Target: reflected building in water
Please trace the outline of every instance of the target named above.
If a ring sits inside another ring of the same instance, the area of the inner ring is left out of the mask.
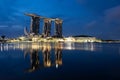
[[[48,67],[54,67],[58,68],[60,64],[61,66],[62,64],[62,52],[65,50],[79,50],[92,51],[101,50],[102,46],[101,47],[99,43],[99,45],[94,43],[69,43],[71,42],[67,43],[58,43],[60,42],[56,43],[42,42],[40,43],[14,43],[10,44],[12,43],[6,44],[0,44],[0,52],[2,52],[2,54],[0,54],[0,57],[6,57],[10,55],[11,56],[15,58],[23,57],[23,54],[22,53],[14,54],[11,53],[5,54],[4,51],[15,50],[15,51],[18,50],[24,52],[24,55],[25,59],[29,59],[30,64],[29,69],[26,70],[29,72],[31,72],[38,69]]]
[[[50,53],[51,49],[50,44],[45,44],[42,48],[43,60],[43,62],[45,67],[50,67],[51,65],[51,51]]]
[[[18,50],[20,51],[24,51],[24,56],[28,54],[28,53],[32,55],[32,53],[37,53],[39,57],[40,54],[38,54],[42,52],[43,57],[43,61],[42,62],[46,61],[45,62],[47,63],[43,64],[48,67],[51,66],[52,66],[51,58],[53,54],[53,53],[52,51],[51,53],[51,48],[53,52],[54,51],[54,55],[56,60],[55,64],[56,62],[56,68],[57,66],[57,65],[61,63],[62,62],[58,62],[57,60],[61,61],[59,60],[61,59],[57,58],[63,56],[59,53],[63,53],[60,51],[69,50],[78,50],[93,51],[98,51],[102,50],[102,46],[101,44],[93,43],[71,43],[73,42],[66,43],[68,42],[64,43],[57,42],[55,43],[44,42],[36,43],[28,43],[30,42],[26,43],[27,42],[23,43],[25,42],[21,43],[12,43],[4,44],[0,44],[0,52],[2,52],[2,54],[0,54],[0,57],[6,57],[10,55],[11,56],[15,58],[23,57],[23,54],[22,53],[14,54],[11,53],[5,54],[4,51],[9,51],[14,50],[14,51]]]
[[[51,47],[49,43],[45,43],[40,45],[42,45],[41,49],[40,50],[37,46],[35,50],[35,48],[33,49],[32,47],[28,49],[27,48],[24,52],[24,56],[26,59],[29,54],[30,59],[29,57],[30,61],[30,66],[28,70],[27,68],[27,72],[32,72],[38,69],[48,67],[54,67],[54,65],[57,69],[58,67],[58,66],[62,65],[62,50],[60,45],[62,45],[58,43],[58,45],[57,43],[54,49],[53,48],[54,53],[51,53],[52,48]],[[55,59],[56,60],[52,61],[51,57],[52,55]],[[41,56],[42,60],[40,58],[40,53],[42,52],[42,58]]]
[[[54,58],[58,59],[57,56],[62,56],[58,53],[62,53],[59,51],[70,50],[80,50],[91,51],[95,51],[102,50],[102,46],[101,44],[93,43],[71,43],[73,42],[66,43],[68,42],[64,43],[59,43],[61,42],[53,43],[45,42],[35,43],[31,43],[27,42],[29,43],[12,43],[4,44],[0,44],[0,52],[2,52],[3,54],[0,54],[0,57],[5,57],[10,55],[11,56],[16,58],[17,57],[23,56],[22,54],[18,53],[20,54],[14,54],[10,53],[6,55],[5,53],[4,55],[4,50],[5,51],[15,50],[15,51],[17,50],[24,51],[25,54],[24,55],[27,55],[28,53],[30,54],[34,53],[38,53],[38,55],[42,52],[43,57],[43,61],[49,61],[44,64],[44,65],[48,66],[52,65],[51,63],[51,59],[49,59],[53,56],[51,56],[53,53],[52,54],[51,49],[54,50],[54,55],[54,56],[56,55],[56,57],[55,57]],[[57,61],[56,63],[58,63]]]
[[[27,52],[30,56],[29,60],[30,58],[30,68],[26,71],[30,72],[35,71],[33,70],[39,69],[39,51],[34,49],[31,49],[29,53]],[[26,50],[25,53],[24,52],[25,55],[25,59],[27,55],[26,52]]]
[[[54,43],[46,42],[42,42],[38,43],[14,43],[10,44],[12,43],[8,44],[0,44],[0,51],[16,50],[23,50],[21,51],[29,49],[35,49],[42,50],[44,52],[45,51],[46,53],[45,49],[46,47],[49,51],[49,49],[54,48],[56,49],[55,45],[56,46],[58,46],[58,50],[60,47],[60,49],[65,50],[78,50],[93,51],[100,50],[102,46],[101,45],[100,43],[99,45],[96,43],[76,43],[70,42],[62,43],[58,42]],[[62,46],[57,45],[59,44]]]
[[[54,50],[55,48],[55,56],[56,62],[55,60],[56,66],[57,69],[58,65],[62,65],[62,44],[60,43],[58,44],[56,44]]]

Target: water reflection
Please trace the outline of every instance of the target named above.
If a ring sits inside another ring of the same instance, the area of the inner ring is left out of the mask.
[[[23,55],[24,55],[24,59],[27,60],[29,60],[29,62],[25,61],[25,63],[30,63],[26,65],[28,65],[28,66],[25,71],[28,72],[32,72],[36,70],[38,70],[42,68],[48,68],[53,67],[58,68],[63,65],[62,56],[62,50],[79,50],[94,51],[98,49],[99,48],[101,48],[100,43],[99,46],[97,44],[93,43],[69,43],[71,42],[67,43],[54,43],[42,42],[40,43],[14,43],[4,44],[0,44],[0,52],[2,52],[2,54],[0,54],[0,57],[6,57],[10,55],[12,57],[17,57],[15,58],[23,57]],[[18,51],[18,50],[22,52],[15,54],[9,53],[4,55],[4,51],[11,51],[9,50],[14,51]],[[24,54],[22,54],[23,52]]]
[[[58,43],[60,44],[56,44],[55,49],[55,56],[56,62],[55,60],[56,66],[57,69],[58,67],[58,65],[62,65],[62,44]]]
[[[55,52],[51,53],[52,47],[51,49],[50,43],[45,43],[40,45],[44,45],[41,47],[41,51],[38,46],[36,46],[35,45],[37,45],[37,42],[36,44],[34,42],[34,44],[35,47],[31,46],[31,48],[24,50],[24,56],[26,59],[29,54],[30,59],[29,57],[30,61],[30,65],[29,69],[25,70],[28,72],[32,72],[38,69],[47,67],[51,67],[56,66],[54,67],[58,68],[58,66],[62,65],[62,51],[61,44],[59,43],[55,44],[55,47],[53,51]],[[42,60],[40,61],[39,57],[40,59],[40,53],[42,53],[43,63],[42,65]],[[55,59],[53,62],[51,56],[53,56]]]
[[[47,48],[49,50],[51,48],[55,48],[55,46],[59,46],[55,44],[59,44],[57,43],[48,43],[44,42],[43,44],[43,42],[39,43],[16,43],[2,44],[0,46],[0,51],[2,51],[15,50],[19,49],[23,51],[23,50],[30,49],[38,49],[44,51],[45,51],[44,48]],[[59,43],[61,45],[60,48],[66,50],[82,50],[91,51],[95,51],[101,48],[101,45],[100,44],[92,43],[76,43],[68,42],[66,43]]]
[[[27,55],[27,53],[30,55],[30,64],[31,64],[29,69],[26,70],[29,72],[31,72],[39,68],[39,57],[38,52],[39,54],[38,50],[32,49],[31,48],[30,53],[26,52],[25,50],[24,55],[25,59]]]
[[[51,65],[51,58],[50,60],[51,56],[50,58],[51,52],[50,54],[51,48],[49,42],[48,44],[44,44],[42,47],[43,59],[45,68],[46,67],[50,67]]]

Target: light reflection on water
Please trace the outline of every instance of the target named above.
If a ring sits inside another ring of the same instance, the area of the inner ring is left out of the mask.
[[[69,78],[73,80],[76,79],[81,80],[86,80],[86,78],[90,78],[94,79],[95,77],[102,77],[101,80],[110,80],[111,78],[111,76],[116,77],[116,74],[118,78],[119,77],[120,67],[120,55],[117,53],[120,53],[120,44],[110,43],[112,44],[104,43],[11,43],[7,44],[0,44],[0,80],[39,80],[37,79],[45,80],[49,80],[47,79],[54,80],[69,80]],[[104,78],[106,75],[108,79],[104,79]],[[98,78],[99,79],[95,79],[96,80],[100,79]]]
[[[54,46],[54,53],[51,53],[52,48],[52,44],[50,43],[16,43],[12,44],[1,44],[0,49],[1,47],[1,52],[5,51],[14,50],[14,51],[17,50],[22,50],[24,53],[24,59],[28,57],[26,56],[29,56],[30,66],[27,70],[26,68],[26,72],[32,72],[42,67],[42,68],[46,67],[50,67],[55,66],[57,68],[62,65],[62,44],[58,43],[55,43]],[[22,57],[22,55],[15,53],[17,54],[13,54],[11,53],[9,54],[0,54],[0,58],[3,57],[3,58],[7,56],[7,55],[11,55],[13,57],[18,57],[16,58],[21,57]],[[40,65],[40,61],[39,59],[40,55],[39,57],[40,54],[38,53],[42,52],[43,60],[43,65]],[[55,57],[54,58],[54,61],[51,60],[51,56]]]
[[[49,67],[56,66],[57,69],[58,67],[58,66],[62,65],[62,50],[60,44],[55,44],[58,46],[55,46],[54,51],[54,55],[55,61],[52,62],[51,57],[52,53],[51,55],[51,49],[50,44],[47,43],[42,46],[41,47],[36,44],[34,44],[30,47],[29,48],[28,50],[27,47],[24,53],[24,55],[25,59],[27,55],[30,55],[30,60],[31,66],[28,70],[27,68],[27,72],[31,72],[38,69],[42,67]],[[39,65],[39,60],[40,62],[39,57],[40,47],[42,52],[43,58],[43,65]]]
[[[30,65],[29,68],[26,69],[25,72],[32,72],[41,68],[48,67],[56,66],[55,67],[57,68],[62,65],[63,61],[62,60],[62,50],[78,50],[93,51],[97,50],[97,45],[94,43],[69,43],[71,42],[67,43],[53,43],[43,42],[45,43],[41,42],[43,43],[17,43],[1,44],[0,47],[0,51],[2,52],[6,51],[10,51],[10,50],[14,51],[18,50],[23,51],[24,55],[24,59],[26,59],[29,55],[29,61]],[[19,54],[13,54],[11,53],[6,55],[0,54],[0,57],[6,57],[7,55],[11,55],[13,57],[20,58],[18,57],[23,57],[23,55]],[[42,56],[43,60],[42,58],[43,63],[41,66],[40,62],[41,62],[39,58],[40,58],[40,54],[38,53],[42,52]],[[50,52],[53,50],[55,52]],[[54,59],[54,60],[52,59],[53,57]]]
[[[100,49],[101,46],[98,46],[94,43],[74,43],[70,42],[66,43],[52,43],[42,42],[44,43],[40,42],[42,43],[16,43],[2,44],[0,46],[0,51],[17,50],[15,49],[23,50],[21,51],[28,49],[37,49],[42,50],[43,47],[45,47],[49,49],[57,47],[60,47],[61,49],[68,50],[82,50],[91,51],[95,51],[99,49]]]

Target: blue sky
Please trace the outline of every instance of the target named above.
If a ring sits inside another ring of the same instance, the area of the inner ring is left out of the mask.
[[[30,22],[30,18],[24,15],[24,13],[34,13],[47,17],[55,18],[56,17],[63,19],[63,35],[65,36],[78,35],[82,35],[80,34],[95,36],[99,38],[108,39],[120,39],[120,0],[0,0],[0,35],[4,35],[3,34],[7,36],[16,37],[22,35],[23,35],[23,30],[26,25],[29,29]],[[42,29],[42,26],[39,27]]]

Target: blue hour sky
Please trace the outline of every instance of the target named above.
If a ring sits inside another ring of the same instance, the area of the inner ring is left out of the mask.
[[[95,36],[99,38],[108,39],[120,39],[120,0],[0,0],[0,35],[5,35],[8,37],[16,37],[20,36],[24,34],[23,31],[23,30],[26,25],[29,29],[30,22],[30,18],[24,15],[24,13],[34,13],[38,14],[42,16],[54,18],[58,17],[59,18],[63,19],[63,34],[64,36],[79,35],[83,35],[81,34]],[[42,25],[40,27],[42,30]]]

